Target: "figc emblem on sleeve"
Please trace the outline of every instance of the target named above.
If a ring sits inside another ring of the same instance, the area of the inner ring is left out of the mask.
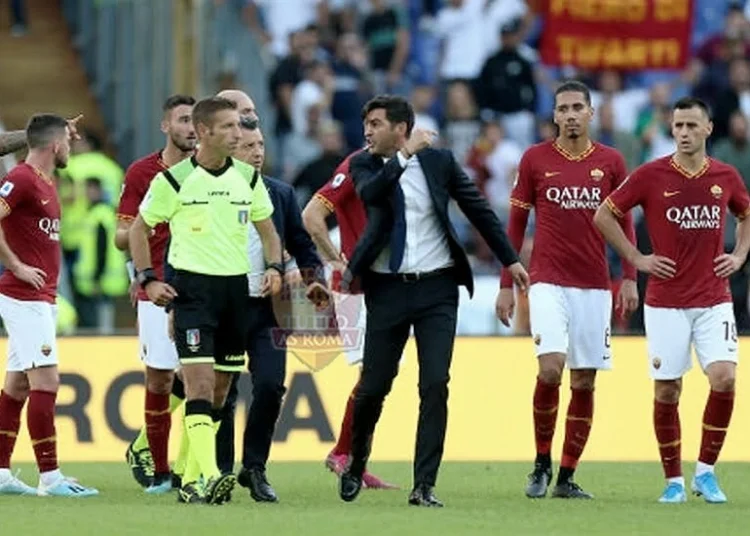
[[[338,173],[333,179],[331,185],[333,188],[337,188],[343,183],[346,178],[346,175],[342,173]]]

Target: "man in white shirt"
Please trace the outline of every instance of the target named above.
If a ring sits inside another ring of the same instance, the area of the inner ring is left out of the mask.
[[[341,476],[339,494],[343,501],[354,501],[362,486],[362,477],[369,454],[371,437],[396,374],[404,346],[413,327],[418,352],[420,408],[414,471],[414,487],[409,497],[409,504],[417,506],[442,507],[433,492],[442,455],[447,423],[448,378],[455,334],[459,284],[465,286],[471,295],[473,291],[473,276],[468,260],[448,216],[448,203],[453,198],[479,232],[493,252],[510,271],[521,288],[527,287],[528,278],[497,217],[474,184],[465,174],[450,151],[429,149],[436,133],[413,128],[415,119],[413,107],[402,97],[378,96],[367,103],[363,111],[365,134],[369,149],[352,157],[350,168],[352,179],[367,212],[368,224],[349,262],[342,286],[361,284],[368,309],[362,374],[355,400],[350,467]]]

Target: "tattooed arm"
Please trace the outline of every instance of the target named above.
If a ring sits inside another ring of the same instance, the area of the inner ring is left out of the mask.
[[[0,157],[18,151],[26,146],[26,132],[23,130],[19,130],[15,131],[0,133]]]

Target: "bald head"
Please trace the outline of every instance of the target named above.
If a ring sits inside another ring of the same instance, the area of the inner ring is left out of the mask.
[[[241,117],[248,117],[255,120],[259,119],[257,115],[255,105],[252,99],[243,91],[235,89],[228,89],[220,92],[215,96],[229,100],[235,103],[239,112]]]

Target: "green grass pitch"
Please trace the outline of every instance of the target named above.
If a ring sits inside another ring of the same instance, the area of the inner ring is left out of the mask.
[[[723,505],[710,505],[691,495],[686,505],[660,505],[656,501],[663,484],[660,466],[654,463],[589,463],[581,465],[576,480],[596,497],[594,501],[578,502],[548,499],[532,501],[524,497],[523,488],[530,463],[443,463],[436,493],[447,505],[443,510],[410,507],[406,504],[412,465],[405,463],[372,463],[373,472],[404,487],[399,491],[363,491],[355,503],[345,504],[337,497],[337,480],[320,463],[271,463],[267,472],[282,502],[274,505],[254,503],[244,488],[236,488],[232,503],[222,506],[186,505],[176,503],[176,494],[154,497],[145,495],[132,479],[125,463],[63,464],[64,472],[103,492],[99,497],[85,499],[0,497],[0,534],[7,536],[29,534],[90,536],[231,535],[299,536],[398,535],[574,535],[720,535],[747,534],[748,512],[750,505],[750,464],[720,464],[717,474],[730,502]],[[33,466],[24,464],[20,477],[35,486],[37,476]],[[692,478],[692,464],[686,478]]]

